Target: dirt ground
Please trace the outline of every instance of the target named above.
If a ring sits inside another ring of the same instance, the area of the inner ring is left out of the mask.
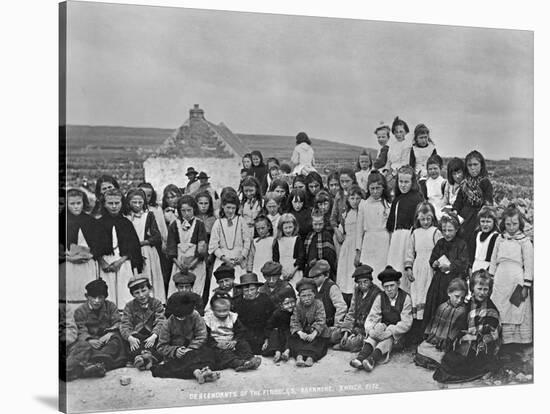
[[[214,383],[199,384],[193,380],[154,378],[149,371],[141,372],[133,368],[123,368],[109,372],[103,379],[79,379],[67,384],[68,401],[67,405],[69,412],[151,408],[275,400],[329,396],[432,390],[444,388],[464,388],[483,385],[499,385],[503,383],[518,383],[513,381],[495,381],[481,380],[468,383],[445,386],[432,379],[433,372],[414,365],[412,352],[395,353],[387,364],[377,366],[373,372],[359,371],[349,367],[350,353],[329,350],[327,356],[310,368],[296,368],[293,359],[285,363],[274,364],[272,358],[263,358],[262,365],[255,371],[237,373],[232,370],[221,371],[221,379]],[[120,379],[125,376],[131,377],[131,383],[125,387],[120,384]]]

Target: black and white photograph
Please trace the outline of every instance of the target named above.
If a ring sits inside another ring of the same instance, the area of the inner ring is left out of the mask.
[[[191,8],[73,1],[59,2],[59,409],[69,413],[196,406],[332,397],[522,385],[534,384],[534,31],[526,30]]]

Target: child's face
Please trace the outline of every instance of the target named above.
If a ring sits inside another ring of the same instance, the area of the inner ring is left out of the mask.
[[[368,170],[370,167],[370,160],[369,156],[365,155],[360,155],[359,158],[359,164],[361,169],[364,170]]]
[[[250,158],[246,157],[242,160],[243,163],[243,167],[247,169],[249,169],[252,165],[252,160]],[[245,175],[246,177],[246,172]]]
[[[251,300],[255,299],[258,295],[258,286],[253,284],[243,286],[243,299],[247,300]]]
[[[82,197],[78,196],[69,196],[68,199],[67,203],[67,207],[70,213],[76,216],[80,215],[82,213],[83,209],[83,202]]]
[[[388,130],[379,130],[376,132],[377,140],[380,146],[385,146],[387,143],[389,139],[389,135],[387,131]]]
[[[304,182],[298,180],[294,182],[293,187],[295,189],[306,190],[306,186]]]
[[[450,241],[454,239],[457,233],[457,230],[453,224],[448,222],[444,222],[442,226],[442,234],[446,241]]]
[[[368,188],[370,196],[371,197],[375,200],[379,200],[382,196],[384,187],[383,189],[383,185],[377,182],[375,182],[370,184]]]
[[[346,191],[349,189],[353,182],[352,178],[350,177],[346,174],[342,174],[340,177],[340,184],[343,190]]]
[[[400,190],[402,194],[406,194],[407,193],[411,190],[412,186],[412,176],[411,174],[401,173],[402,174],[398,174],[398,185]]]
[[[294,224],[291,222],[285,222],[284,224],[283,222],[282,228],[284,236],[291,237],[294,231]]]
[[[175,192],[169,192],[166,196],[166,204],[170,207],[175,208],[177,205],[178,198]]]
[[[340,188],[339,185],[339,181],[335,179],[331,179],[328,184],[329,190],[329,191],[333,196],[337,194]]]
[[[247,177],[248,175],[249,174],[245,171],[243,171],[239,174],[241,175],[241,179],[243,179]]]
[[[312,279],[319,288],[324,282],[327,278],[329,276],[325,273],[322,273],[313,278]]]
[[[193,285],[191,284],[186,284],[180,283],[175,285],[178,292],[192,292]]]
[[[463,301],[465,297],[465,292],[458,290],[460,291],[454,291],[449,293],[448,295],[451,306],[456,307],[460,305]]]
[[[420,224],[423,229],[427,229],[428,228],[432,225],[433,221],[433,217],[431,213],[419,213],[418,218]]]
[[[300,292],[299,293],[299,297],[302,304],[306,306],[310,306],[313,302],[315,298],[315,293],[310,289],[305,289]]]
[[[230,311],[230,304],[225,300],[218,300],[213,303],[212,310],[214,314],[217,318],[221,320],[225,320],[229,315]]]
[[[276,284],[279,279],[280,279],[280,275],[272,275],[274,276],[269,276],[265,277],[266,285],[267,283],[268,287],[273,288]]]
[[[181,214],[183,218],[184,219],[188,221],[192,219],[193,219],[194,215],[193,207],[187,204],[182,204],[180,210]]]
[[[296,303],[295,299],[291,298],[285,298],[283,302],[281,304],[282,309],[289,313],[291,313],[294,311]]]
[[[460,184],[463,181],[464,177],[464,172],[461,170],[457,170],[452,172],[452,177],[456,184]]]
[[[209,206],[209,202],[208,198],[204,197],[200,197],[197,201],[198,206],[200,214],[206,214],[208,210]]]
[[[468,171],[470,176],[472,177],[476,177],[480,174],[481,170],[481,163],[477,158],[473,157],[468,160],[467,165]]]
[[[490,289],[488,284],[480,283],[476,283],[473,290],[473,296],[476,302],[482,302],[484,301],[489,297],[489,293]]]
[[[324,218],[320,217],[316,217],[312,218],[312,228],[314,232],[318,233],[322,232],[322,231],[324,227]]]
[[[520,227],[520,223],[518,215],[517,214],[515,215],[510,217],[506,217],[504,222],[505,226],[505,230],[508,234],[513,235],[515,234],[519,231]]]
[[[136,195],[131,198],[129,202],[129,205],[131,209],[134,213],[137,213],[143,211],[144,201],[142,197]]]
[[[256,188],[253,186],[246,186],[243,188],[243,192],[246,198],[246,199],[251,200],[256,194]]]
[[[147,303],[150,293],[150,288],[146,286],[142,286],[133,290],[132,295],[140,304],[144,304]]]
[[[372,285],[372,281],[369,279],[367,278],[357,279],[356,283],[359,289],[362,293],[364,293],[368,291]]]
[[[323,214],[327,214],[329,210],[330,206],[330,202],[327,200],[325,201],[324,201],[317,203],[317,207]]]
[[[397,125],[394,132],[394,135],[397,141],[402,141],[405,139],[406,133],[405,128],[401,125]]]
[[[353,194],[348,197],[348,199],[349,203],[352,209],[357,209],[362,199],[362,197],[358,194]]]
[[[480,228],[480,229],[483,233],[487,233],[491,232],[494,228],[495,223],[493,219],[488,217],[481,217],[479,222]]]
[[[103,196],[108,190],[113,189],[115,188],[114,184],[110,182],[103,182],[100,187],[100,191]]]
[[[140,187],[144,192],[146,196],[147,203],[150,203],[151,197],[152,199],[153,190],[151,188],[145,187]]]
[[[269,215],[274,216],[278,213],[278,210],[279,206],[275,200],[271,199],[265,205],[267,211]]]
[[[320,188],[321,188],[319,183],[317,181],[313,181],[309,183],[308,184],[308,189],[310,193],[314,195],[318,193],[316,192],[319,192]]]
[[[417,144],[417,146],[421,147],[425,147],[428,145],[429,135],[428,133],[422,133],[418,135],[416,140]]]
[[[252,155],[252,163],[254,166],[258,166],[260,165],[260,161],[261,161],[259,156],[255,155]]]
[[[224,213],[227,218],[232,219],[235,215],[237,208],[236,204],[228,203],[224,205],[223,208]]]
[[[260,220],[255,223],[255,227],[258,235],[261,238],[267,237],[269,233],[269,229],[268,224],[265,220]]]
[[[298,211],[302,210],[304,203],[303,201],[295,197],[292,201],[292,204],[294,211],[298,212]]]
[[[104,303],[106,299],[105,296],[100,295],[95,297],[86,294],[87,301],[89,305],[92,309],[97,310],[101,308]]]
[[[387,282],[383,284],[383,288],[385,292],[390,299],[393,299],[397,296],[399,287],[399,283],[395,281],[390,281],[392,282]]]
[[[427,166],[429,178],[435,179],[439,177],[441,172],[441,170],[438,164],[428,164]]]
[[[228,291],[232,289],[234,285],[234,279],[232,278],[224,278],[217,281],[218,285],[221,290]]]
[[[273,180],[278,179],[280,178],[282,174],[279,168],[275,168],[271,170],[271,176]]]
[[[121,209],[122,205],[122,200],[120,196],[116,195],[110,195],[105,197],[105,201],[104,204],[107,211],[110,215],[114,216],[118,215]]]
[[[274,192],[277,196],[281,198],[285,196],[286,192],[284,188],[279,186],[277,186],[274,190]]]

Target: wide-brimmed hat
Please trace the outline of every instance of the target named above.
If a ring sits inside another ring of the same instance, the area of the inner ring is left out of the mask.
[[[397,281],[402,277],[402,273],[397,271],[391,266],[388,265],[378,276],[378,278],[382,284],[382,285],[388,282]]]
[[[201,171],[198,176],[198,179],[209,179],[210,177],[203,171]]]
[[[263,282],[258,281],[258,276],[254,273],[244,273],[240,278],[240,283],[236,286],[239,287],[243,287],[251,284],[260,286],[264,284]]]
[[[191,167],[187,168],[187,173],[185,175],[187,176],[192,175],[196,175],[199,173],[193,168],[195,167]]]

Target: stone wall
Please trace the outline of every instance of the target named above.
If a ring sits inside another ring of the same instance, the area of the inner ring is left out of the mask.
[[[185,175],[188,167],[193,167],[198,171],[204,171],[211,177],[209,181],[219,193],[223,187],[231,186],[237,189],[240,181],[241,158],[167,158],[157,157],[146,159],[143,164],[145,177],[146,181],[151,183],[160,195],[165,186],[169,184],[175,184],[179,187],[184,187],[188,181]]]

